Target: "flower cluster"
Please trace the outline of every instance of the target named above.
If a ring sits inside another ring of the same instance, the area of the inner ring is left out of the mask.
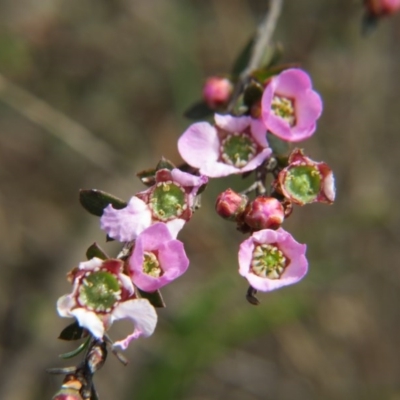
[[[297,282],[307,273],[308,264],[305,256],[306,246],[298,242],[280,226],[291,213],[294,205],[303,205],[318,202],[331,204],[336,196],[332,171],[326,163],[314,161],[305,155],[301,149],[295,149],[288,155],[280,154],[269,142],[268,137],[284,143],[297,142],[310,137],[316,131],[316,122],[322,112],[322,102],[319,95],[314,91],[308,74],[300,69],[293,68],[269,75],[267,79],[250,82],[252,96],[247,95],[245,86],[243,96],[248,102],[242,105],[243,112],[239,115],[231,113],[214,115],[214,123],[196,122],[183,133],[177,143],[178,149],[186,164],[178,168],[163,158],[155,169],[143,171],[137,175],[148,189],[135,193],[127,203],[101,191],[82,191],[81,203],[90,212],[100,217],[100,227],[107,235],[108,240],[116,240],[125,244],[118,258],[110,258],[95,244],[88,251],[88,261],[82,262],[68,274],[73,291],[58,300],[57,306],[60,316],[75,318],[79,326],[89,331],[93,338],[101,342],[115,320],[130,319],[134,324],[133,332],[113,344],[125,350],[132,340],[152,334],[158,321],[154,306],[164,305],[159,290],[180,276],[188,269],[189,262],[182,242],[177,239],[178,233],[191,218],[197,206],[197,197],[204,189],[209,179],[255,172],[255,183],[244,193],[237,193],[231,189],[226,190],[217,197],[216,212],[227,220],[235,221],[239,230],[250,235],[239,247],[239,273],[248,280],[252,290],[269,291]],[[204,95],[210,106],[220,106],[239,100],[232,97],[232,88],[222,79],[209,79]],[[265,184],[270,173],[273,179],[268,189]],[[254,96],[254,86],[259,92]]]
[[[214,125],[207,122],[197,122],[190,126],[178,140],[178,149],[182,157],[189,165],[210,178],[224,177],[233,174],[243,174],[255,171],[256,183],[246,193],[237,193],[231,189],[227,189],[218,196],[216,203],[216,211],[222,218],[237,222],[237,229],[252,235],[240,245],[239,256],[239,273],[247,279],[252,289],[263,291],[270,291],[296,282],[303,278],[307,271],[308,265],[305,255],[306,246],[298,243],[291,235],[280,227],[286,218],[291,214],[294,204],[303,205],[318,202],[331,204],[334,200],[335,190],[332,171],[326,163],[314,161],[305,156],[302,149],[294,149],[289,156],[284,157],[268,144],[267,136],[271,135],[285,142],[299,142],[312,136],[316,129],[316,122],[322,113],[322,102],[318,93],[313,90],[310,76],[302,69],[292,68],[271,75],[264,81],[253,80],[248,86],[252,91],[251,97],[244,91],[244,98],[252,98],[242,116],[214,114]],[[270,190],[265,187],[267,174],[272,174],[273,180]],[[254,95],[254,88],[261,88],[259,95]],[[248,196],[254,190],[255,198],[251,201]]]
[[[158,318],[154,308],[145,295],[157,294],[157,290],[181,276],[187,269],[189,264],[182,242],[176,239],[178,233],[185,223],[192,217],[197,191],[208,182],[207,176],[190,174],[175,168],[170,169],[161,167],[153,171],[150,187],[132,197],[124,207],[115,206],[111,203],[104,208],[100,220],[100,226],[107,234],[108,238],[124,242],[128,253],[117,259],[111,259],[104,255],[102,259],[94,257],[87,262],[83,262],[68,275],[73,285],[72,293],[61,297],[56,306],[61,317],[75,317],[79,325],[89,331],[93,337],[101,340],[114,321],[127,318],[133,321],[135,326],[134,331],[122,340],[113,344],[125,350],[133,339],[152,335]]]
[[[233,77],[213,77],[207,80],[203,90],[203,100],[185,114],[195,116],[196,122],[189,126],[177,141],[178,150],[185,163],[177,167],[163,157],[155,168],[142,171],[136,175],[147,188],[136,193],[126,202],[100,190],[81,190],[80,195],[81,204],[86,210],[100,218],[100,228],[104,231],[107,241],[122,242],[122,249],[116,257],[110,257],[94,242],[86,252],[87,261],[82,262],[67,275],[72,287],[71,293],[61,296],[56,304],[60,317],[75,318],[75,322],[61,331],[60,338],[71,340],[89,338],[72,353],[77,354],[87,348],[85,359],[71,373],[68,369],[62,388],[54,398],[96,398],[91,377],[104,364],[109,344],[113,353],[124,362],[116,348],[125,350],[134,339],[151,336],[158,322],[155,308],[165,306],[159,290],[185,273],[189,265],[183,242],[177,239],[179,233],[200,206],[199,197],[211,178],[219,178],[231,175],[254,176],[254,180],[247,189],[240,193],[228,187],[216,199],[216,212],[224,219],[235,222],[237,230],[249,236],[238,246],[238,273],[248,281],[247,300],[252,304],[258,304],[257,291],[269,292],[300,281],[307,273],[306,245],[298,242],[281,226],[297,206],[302,206],[316,202],[332,204],[335,198],[335,188],[332,170],[326,163],[312,160],[299,148],[290,149],[290,145],[310,138],[316,130],[318,120],[322,112],[322,100],[314,89],[309,75],[304,70],[271,64],[250,73]],[[114,322],[122,319],[128,319],[134,324],[133,329],[123,338],[114,343],[107,334]],[[198,111],[214,114],[212,121],[198,120]]]

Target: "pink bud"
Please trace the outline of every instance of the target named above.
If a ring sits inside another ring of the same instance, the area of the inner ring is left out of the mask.
[[[400,0],[365,0],[365,5],[370,15],[377,17],[394,14],[396,12],[400,9]]]
[[[211,77],[207,79],[205,84],[203,88],[203,97],[208,106],[212,109],[216,109],[227,104],[233,89],[232,83],[228,79],[219,77]]]
[[[270,229],[277,229],[282,223],[284,219],[284,209],[281,203],[275,198],[270,197],[259,196],[255,200],[248,204],[245,211],[244,220],[246,224],[255,230]]]
[[[234,220],[243,212],[246,206],[248,199],[246,195],[239,194],[231,189],[227,189],[218,196],[216,202],[216,210],[219,215],[225,219]]]

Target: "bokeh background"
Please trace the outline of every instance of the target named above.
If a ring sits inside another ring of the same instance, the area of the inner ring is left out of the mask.
[[[399,265],[400,77],[400,14],[382,21],[369,38],[360,35],[361,1],[304,0],[286,2],[274,37],[285,47],[284,62],[299,62],[311,75],[316,89],[324,99],[324,111],[316,134],[303,145],[312,158],[328,162],[335,171],[338,193],[334,206],[315,205],[297,209],[285,225],[299,242],[307,243],[310,272],[300,284],[260,296],[262,304],[256,308],[245,301],[246,283],[237,273],[237,248],[243,238],[230,223],[218,219],[214,213],[214,199],[220,190],[229,186],[239,190],[251,183],[237,177],[212,181],[202,199],[202,208],[180,234],[192,263],[186,275],[162,291],[168,308],[160,310],[157,330],[151,338],[138,341],[125,353],[131,363],[125,368],[111,355],[95,380],[101,399],[170,400],[300,400],[305,399],[400,400],[400,274]],[[40,0],[1,0],[0,5],[0,217],[0,398],[4,400],[48,400],[61,384],[61,377],[45,374],[45,368],[77,364],[78,360],[62,361],[57,355],[73,349],[75,345],[57,340],[58,333],[71,321],[57,317],[55,306],[57,298],[71,289],[64,276],[83,259],[87,247],[96,240],[112,255],[118,251],[116,244],[106,244],[97,218],[86,213],[77,202],[79,188],[100,188],[126,199],[143,188],[134,173],[155,165],[161,155],[180,163],[175,141],[190,122],[182,116],[184,110],[199,98],[202,84],[207,76],[227,72],[266,11],[266,0]],[[113,337],[125,326],[116,326]]]

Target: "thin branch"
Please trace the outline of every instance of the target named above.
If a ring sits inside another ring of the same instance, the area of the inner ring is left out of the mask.
[[[266,15],[264,20],[259,27],[257,35],[253,49],[253,53],[246,69],[242,73],[241,75],[246,77],[255,69],[259,66],[261,62],[266,49],[270,45],[272,38],[274,32],[282,9],[283,0],[270,0],[270,9]]]
[[[234,108],[237,99],[242,92],[249,79],[251,72],[259,67],[261,63],[266,50],[270,46],[273,34],[275,30],[282,8],[283,0],[270,0],[270,7],[258,29],[257,36],[256,36],[251,57],[247,66],[242,72],[236,85],[230,102],[227,109],[230,113]]]
[[[65,143],[72,149],[97,167],[110,173],[114,173],[116,165],[121,164],[121,157],[105,142],[97,137],[87,129],[58,111],[42,100],[36,97],[24,89],[12,83],[0,74],[0,100],[49,133]]]

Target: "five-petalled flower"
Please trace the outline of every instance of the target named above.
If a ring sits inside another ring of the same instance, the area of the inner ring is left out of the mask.
[[[185,222],[189,220],[192,216],[195,198],[200,187],[207,183],[208,179],[205,175],[197,176],[193,175],[175,168],[171,170],[167,169],[161,169],[156,172],[155,179],[155,184],[148,189],[138,193],[131,198],[127,206],[120,210],[115,209],[111,204],[106,207],[100,220],[101,228],[112,238],[122,242],[134,241],[142,231],[154,223],[161,222],[165,223],[173,236],[176,237],[178,233],[182,228]]]
[[[161,223],[157,223],[148,228],[140,234],[136,240],[132,254],[129,260],[129,268],[131,277],[134,284],[143,291],[152,292],[164,286],[182,275],[188,269],[189,261],[185,253],[183,244],[181,241],[174,239],[165,224]]]
[[[248,280],[249,283],[254,289],[266,292],[274,290],[297,282],[303,278],[307,272],[308,264],[305,254],[306,250],[306,245],[298,243],[290,234],[281,228],[277,230],[265,229],[254,233],[240,245],[239,254],[239,273]]]
[[[182,158],[191,166],[199,169],[200,173],[213,178],[226,176],[254,170],[259,166],[271,155],[272,151],[268,146],[266,138],[266,130],[261,121],[246,116],[236,117],[229,115],[223,115],[215,114],[215,125],[211,125],[206,122],[199,122],[191,125],[178,140],[178,149]]]
[[[78,268],[74,269],[70,274],[73,284],[72,293],[62,296],[57,303],[57,309],[60,316],[65,317],[75,317],[80,326],[87,329],[94,337],[101,340],[114,321],[122,319],[131,319],[134,324],[134,331],[124,339],[113,343],[125,350],[131,341],[142,336],[146,337],[152,335],[157,322],[157,315],[154,308],[147,299],[139,299],[135,297],[134,287],[130,278],[123,273],[123,261],[115,259],[103,260],[94,257],[88,261],[80,263]]]
[[[308,74],[300,69],[293,68],[284,71],[270,79],[263,93],[261,104],[261,116],[267,130],[285,141],[296,142],[306,139],[312,135],[316,128],[316,120],[320,117],[322,110],[322,102],[320,96],[312,88],[312,84]]]

